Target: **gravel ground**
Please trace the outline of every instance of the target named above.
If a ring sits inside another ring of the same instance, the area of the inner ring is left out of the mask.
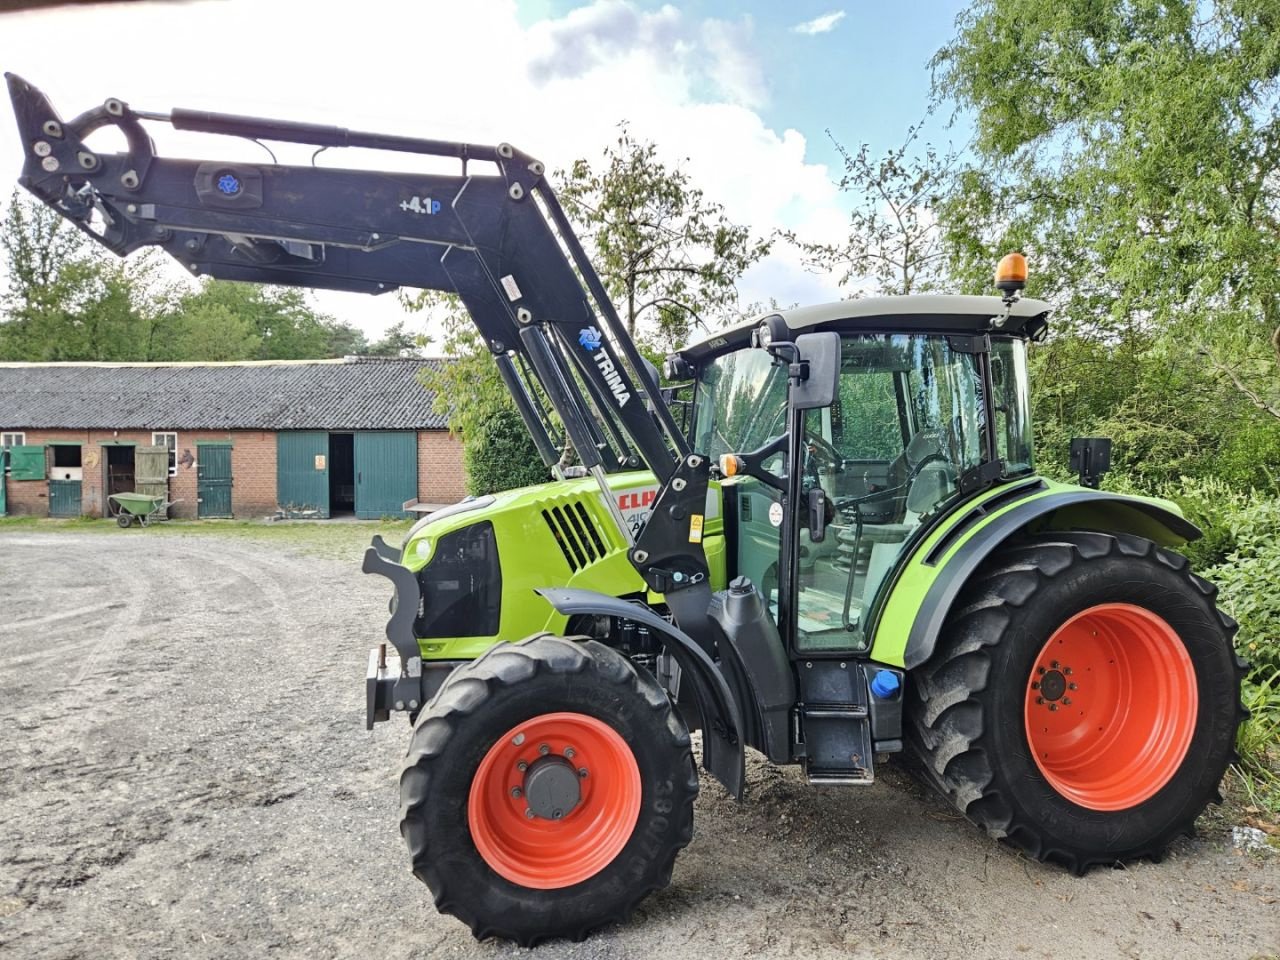
[[[353,561],[315,555],[304,546],[206,534],[89,533],[0,530],[0,879],[0,957],[501,957],[525,952],[503,942],[476,944],[459,922],[435,913],[425,888],[410,875],[396,825],[396,775],[409,730],[403,721],[363,730],[363,672],[369,646],[382,634],[386,581],[359,575]],[[854,790],[807,788],[796,772],[750,763],[748,802],[736,804],[704,776],[694,842],[678,859],[671,888],[647,901],[630,923],[577,944],[555,942],[536,949],[536,959],[630,957],[1160,957],[1249,958],[1280,954],[1280,857],[1239,854],[1222,819],[1206,818],[1201,839],[1179,842],[1163,863],[1096,871],[1081,880],[1025,860],[992,842],[891,767],[874,787]]]

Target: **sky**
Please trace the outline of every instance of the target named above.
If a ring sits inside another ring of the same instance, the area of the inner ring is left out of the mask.
[[[681,163],[709,198],[724,205],[728,216],[765,236],[780,228],[814,241],[837,242],[845,235],[849,203],[838,191],[839,156],[828,135],[852,149],[867,141],[877,152],[895,146],[926,112],[930,82],[928,60],[951,36],[959,0],[900,0],[896,3],[694,0],[664,3],[647,0],[372,0],[341,4],[317,0],[200,0],[59,8],[0,16],[0,69],[17,73],[44,90],[67,119],[113,95],[144,111],[189,107],[444,139],[514,143],[555,170],[582,156],[595,160],[625,119],[637,136],[654,141],[665,161]],[[743,303],[815,304],[842,296],[833,278],[805,271],[796,252],[780,245],[739,284]],[[404,315],[394,298],[319,292],[317,305],[374,337]],[[150,127],[161,154],[217,159],[266,159],[260,147],[239,140],[180,134],[154,123]],[[22,151],[12,121],[0,117],[0,179],[20,173]],[[337,165],[404,169],[403,158],[330,151]],[[965,128],[934,117],[925,129],[929,140],[964,146]],[[276,150],[282,162],[307,162],[309,154],[289,147]]]

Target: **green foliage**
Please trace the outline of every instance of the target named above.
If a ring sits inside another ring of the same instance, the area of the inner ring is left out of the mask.
[[[903,144],[876,158],[864,142],[856,153],[835,142],[843,160],[844,172],[837,185],[852,201],[848,239],[839,245],[807,243],[791,232],[783,235],[802,250],[808,265],[820,272],[838,274],[840,286],[852,287],[852,297],[866,292],[885,295],[918,293],[938,286],[946,252],[934,212],[949,187],[952,169],[958,157],[951,151],[941,155],[932,144],[916,145],[920,126],[910,127]]]
[[[1273,817],[1280,817],[1280,670],[1255,681],[1246,681],[1241,699],[1250,713],[1237,735],[1237,750],[1240,756],[1237,766],[1250,799],[1255,806],[1264,809]]]
[[[519,415],[512,408],[495,411],[470,437],[464,447],[468,493],[479,495],[546,482],[551,478],[549,472],[542,462]]]
[[[1224,521],[1232,539],[1232,549],[1225,562],[1204,572],[1221,588],[1220,603],[1240,624],[1239,649],[1252,663],[1251,676],[1258,683],[1280,670],[1280,593],[1274,587],[1280,580],[1280,499],[1266,499],[1253,502],[1240,509],[1228,512]]]
[[[407,309],[414,311],[424,310],[436,314],[445,332],[442,343],[443,353],[451,361],[423,371],[423,383],[434,395],[434,410],[447,418],[451,429],[467,443],[469,437],[478,436],[483,425],[499,411],[515,409],[498,373],[493,359],[460,301],[455,296],[423,291],[405,303]]]
[[[385,357],[421,357],[429,341],[429,337],[412,333],[406,329],[405,321],[398,321],[389,327],[382,338],[366,348],[362,352],[370,356]]]
[[[1280,181],[1272,174],[1280,160],[1280,46],[1273,0],[1211,0],[1198,4],[1135,4],[1117,0],[978,0],[959,17],[957,35],[934,59],[937,92],[973,114],[977,124],[977,161],[957,178],[957,188],[939,208],[954,277],[976,293],[1003,248],[1025,248],[1034,266],[1029,291],[1053,301],[1057,330],[1093,341],[1118,357],[1134,360],[1151,348],[1165,349],[1195,403],[1210,398],[1280,422],[1280,377],[1276,377],[1280,326]],[[1151,406],[1153,399],[1182,403],[1184,390],[1171,381],[1157,395],[1150,389],[1114,415],[1145,456],[1166,456],[1190,430]],[[1152,372],[1109,365],[1117,380],[1090,379],[1105,395],[1113,385],[1155,387]],[[1143,418],[1171,428],[1158,436],[1138,428]],[[1171,462],[1160,469],[1166,475],[1188,465]]]
[[[161,256],[152,252],[120,261],[102,254],[83,233],[49,208],[15,195],[6,211],[0,243],[8,275],[8,289],[0,294],[0,360],[41,361],[215,361],[322,358],[364,352],[368,346],[357,329],[313,310],[304,291],[210,280],[193,289],[162,280]]]
[[[605,149],[602,167],[594,168],[587,159],[578,159],[562,177],[557,191],[568,215],[593,253],[594,264],[633,338],[641,320],[652,322],[658,340],[665,348],[682,345],[697,321],[712,325],[734,311],[738,301],[736,283],[747,268],[767,254],[770,243],[752,237],[748,228],[728,221],[721,205],[709,201],[680,166],[670,167],[658,159],[656,144],[635,140],[624,122],[615,144]]]

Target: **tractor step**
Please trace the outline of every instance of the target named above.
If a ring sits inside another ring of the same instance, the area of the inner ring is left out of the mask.
[[[808,781],[816,785],[867,785],[874,782],[872,734],[866,681],[858,664],[851,661],[811,661],[803,664],[799,672],[802,699],[798,709],[799,729],[803,744],[805,770]]]

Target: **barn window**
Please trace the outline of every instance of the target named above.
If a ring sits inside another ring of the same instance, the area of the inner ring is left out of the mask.
[[[0,450],[18,446],[25,446],[26,442],[25,432],[4,432],[0,434]],[[0,457],[0,461],[4,466],[4,473],[11,473],[11,467],[7,458]]]
[[[176,475],[177,471],[176,451],[177,447],[177,432],[152,432],[152,445],[157,446],[163,446],[168,448],[168,472],[171,477]]]

